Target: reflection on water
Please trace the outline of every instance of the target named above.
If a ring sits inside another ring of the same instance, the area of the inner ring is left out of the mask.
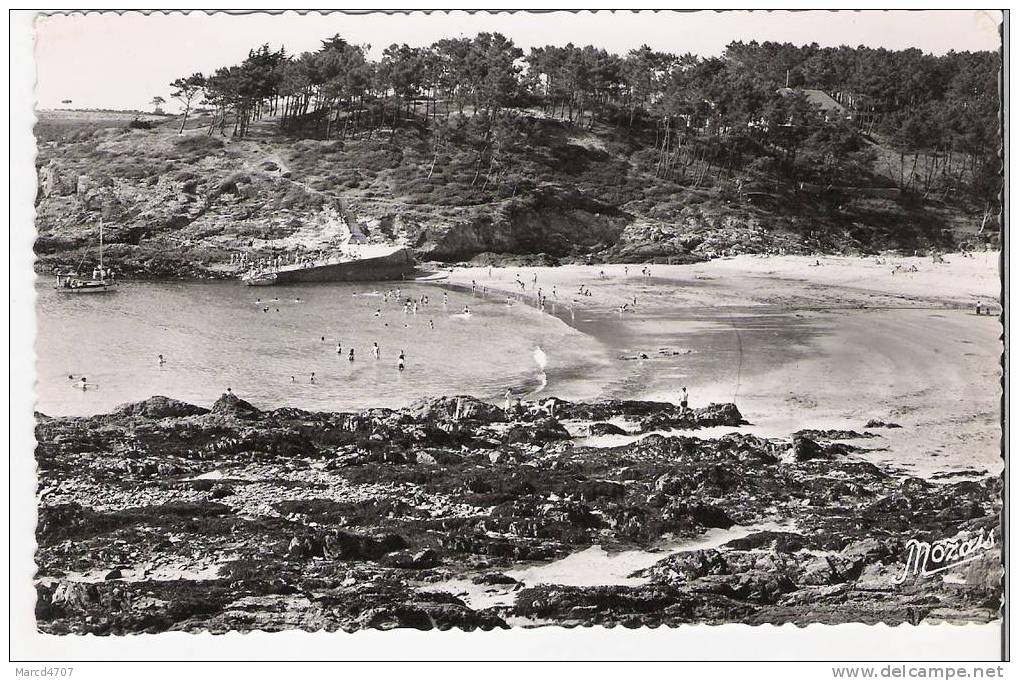
[[[442,289],[420,285],[401,286],[401,300],[383,294],[397,285],[340,283],[266,288],[243,287],[233,282],[208,283],[124,283],[117,293],[92,296],[63,295],[42,284],[38,285],[37,410],[50,415],[85,415],[105,412],[122,403],[160,394],[207,406],[228,388],[259,406],[270,408],[284,405],[316,410],[340,410],[379,406],[399,407],[426,395],[470,393],[483,398],[501,399],[508,387],[522,395],[535,393],[547,382],[547,390],[567,398],[590,399],[599,396],[602,384],[618,370],[607,349],[595,340],[525,305],[511,306],[451,291],[444,307]],[[94,388],[84,392],[75,387],[83,374]],[[373,342],[380,344],[380,360],[369,357]],[[397,359],[402,350],[406,356],[406,370],[399,371]],[[404,306],[408,297],[418,302],[417,314]]]

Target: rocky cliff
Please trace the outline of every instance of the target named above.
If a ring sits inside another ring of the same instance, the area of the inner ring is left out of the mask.
[[[957,209],[879,196],[802,192],[792,185],[755,178],[773,189],[770,193],[746,191],[748,178],[700,178],[678,182],[655,177],[642,141],[627,131],[610,128],[583,133],[553,121],[532,121],[524,143],[483,165],[481,153],[466,149],[442,155],[424,131],[412,126],[348,141],[295,140],[279,136],[269,122],[242,141],[205,133],[198,127],[178,136],[172,119],[145,130],[124,126],[67,126],[52,117],[36,129],[39,137],[36,253],[39,271],[95,261],[99,219],[103,219],[109,261],[127,276],[228,277],[231,255],[246,251],[253,258],[284,250],[328,250],[339,242],[346,228],[357,228],[371,241],[402,242],[414,248],[422,260],[465,261],[484,253],[486,257],[542,255],[552,261],[591,259],[595,261],[687,261],[740,252],[866,252],[884,248],[921,249],[973,238],[980,222]]]

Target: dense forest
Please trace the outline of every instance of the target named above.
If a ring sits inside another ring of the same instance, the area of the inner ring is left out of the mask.
[[[251,51],[243,63],[174,80],[171,94],[183,104],[182,132],[193,109],[201,111],[208,121],[208,134],[250,135],[253,123],[271,121],[278,133],[295,137],[340,140],[394,133],[401,127],[416,126],[427,134],[433,151],[432,167],[469,152],[478,182],[498,181],[504,151],[527,140],[528,120],[553,119],[582,130],[600,125],[626,129],[651,140],[653,175],[696,186],[708,175],[758,174],[773,178],[830,185],[892,185],[921,195],[963,199],[990,207],[1000,190],[999,131],[999,54],[988,52],[927,55],[916,49],[897,51],[859,47],[828,48],[772,43],[731,43],[719,59],[657,52],[645,46],[620,56],[592,46],[538,47],[525,52],[499,33],[482,33],[472,38],[443,39],[427,47],[389,45],[378,62],[368,59],[368,46],[355,45],[338,36],[323,41],[318,51],[294,55],[264,45]],[[874,177],[875,140],[899,155],[898,172]]]

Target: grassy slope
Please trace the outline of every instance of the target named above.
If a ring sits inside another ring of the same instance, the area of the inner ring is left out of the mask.
[[[457,260],[488,252],[522,255],[544,253],[557,258],[643,261],[671,257],[699,258],[741,251],[868,251],[889,248],[918,249],[966,237],[979,228],[979,218],[957,209],[875,198],[824,198],[801,193],[774,178],[743,176],[744,186],[770,190],[755,204],[739,197],[734,179],[705,175],[695,187],[692,172],[678,182],[654,178],[654,137],[602,126],[588,131],[537,118],[526,121],[519,141],[490,164],[488,156],[478,165],[474,150],[452,147],[435,156],[426,134],[412,125],[366,139],[339,141],[291,140],[277,137],[273,122],[256,123],[251,140],[205,137],[202,119],[193,120],[186,135],[177,137],[175,119],[155,119],[152,130],[132,130],[115,114],[46,115],[37,127],[41,186],[37,209],[39,269],[72,264],[93,255],[98,216],[104,216],[109,257],[128,275],[223,276],[230,252],[294,247],[327,248],[338,241],[340,221],[357,222],[372,239],[403,238],[426,258]]]

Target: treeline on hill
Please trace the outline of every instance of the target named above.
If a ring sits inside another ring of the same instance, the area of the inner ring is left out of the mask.
[[[926,55],[916,49],[829,48],[772,43],[731,43],[719,59],[656,52],[645,46],[620,56],[592,46],[539,47],[526,53],[499,33],[482,33],[472,38],[448,38],[422,48],[391,44],[378,61],[368,60],[368,47],[351,44],[337,35],[323,42],[318,52],[292,55],[263,46],[253,50],[242,63],[172,82],[173,96],[185,104],[181,132],[199,102],[212,114],[207,132],[247,137],[256,121],[268,121],[288,136],[326,139],[370,138],[413,125],[429,138],[434,162],[460,149],[471,150],[477,171],[474,179],[497,177],[504,152],[526,141],[526,119],[549,118],[581,130],[602,126],[625,130],[653,153],[647,169],[657,177],[698,187],[708,177],[763,177],[831,185],[894,185],[908,192],[991,207],[1000,189],[999,130],[999,54],[990,52]],[[875,173],[877,149],[892,149],[898,155],[897,172]]]

